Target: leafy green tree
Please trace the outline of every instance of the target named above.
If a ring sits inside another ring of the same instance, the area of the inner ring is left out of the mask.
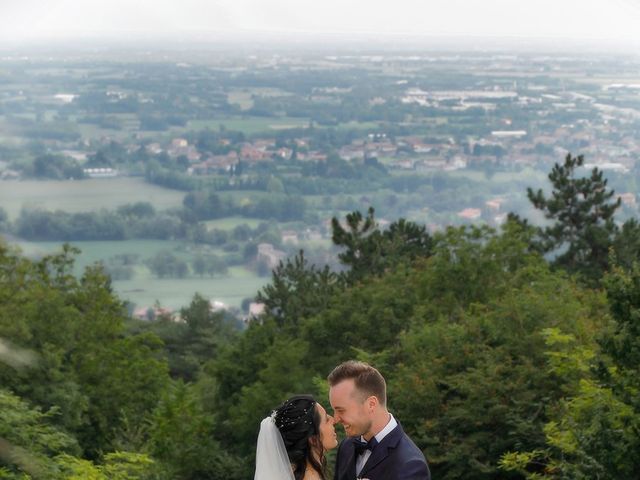
[[[68,179],[79,179],[86,178],[83,169],[77,161],[70,158],[59,155],[47,154],[37,156],[33,161],[32,173],[35,178]]]
[[[195,387],[178,382],[174,384],[163,396],[156,409],[151,420],[149,447],[154,457],[158,459],[167,478],[178,478],[186,480],[197,480],[205,478],[213,480],[228,480],[246,478],[248,468],[238,459],[227,454],[215,439],[215,420],[212,414],[206,412],[201,403],[201,399]]]
[[[205,268],[207,273],[210,277],[214,277],[217,274],[225,275],[228,271],[228,268],[224,260],[218,256],[214,255],[209,255],[205,257]]]
[[[632,218],[624,222],[613,242],[614,259],[616,264],[627,270],[631,270],[634,263],[640,261],[640,224],[637,219]]]
[[[206,261],[204,256],[202,255],[198,255],[193,259],[192,266],[194,273],[195,273],[201,277],[203,276],[206,270]]]
[[[559,330],[547,332],[549,374],[557,376],[567,395],[550,411],[551,417],[544,429],[546,442],[537,449],[513,451],[502,456],[502,466],[505,470],[518,472],[529,479],[549,478],[554,479],[582,479],[597,478],[605,480],[635,477],[640,466],[640,404],[637,393],[640,386],[639,376],[640,328],[640,270],[637,265],[628,273],[618,266],[604,278],[612,320],[600,331],[599,344],[583,344],[576,335],[565,334]]]
[[[189,271],[187,263],[183,260],[169,251],[163,251],[144,261],[153,274],[154,274],[160,278],[170,277],[168,278],[182,278],[186,277]]]
[[[137,218],[152,217],[156,214],[156,210],[150,202],[145,202],[141,201],[136,203],[128,204],[118,207],[117,211],[119,215],[132,217]]]
[[[582,345],[574,335],[562,333],[559,329],[549,329],[545,332],[547,340],[549,364],[547,370],[550,376],[556,377],[567,396],[548,408],[551,417],[544,427],[545,443],[529,451],[518,450],[504,453],[499,464],[503,470],[518,473],[528,479],[583,479],[598,478],[607,480],[632,477],[637,467],[637,445],[638,417],[630,406],[622,401],[612,388],[607,387],[593,375],[593,365],[597,357],[597,350],[592,346]],[[607,373],[612,378],[618,378],[614,369]]]
[[[60,254],[47,256],[38,261],[28,260],[4,244],[0,244],[0,297],[3,307],[0,311],[0,330],[5,338],[18,348],[30,349],[38,354],[39,361],[35,367],[16,371],[0,364],[0,382],[22,398],[46,411],[55,407],[58,414],[52,420],[75,436],[86,453],[96,458],[100,452],[108,451],[125,416],[142,423],[153,408],[168,379],[166,364],[159,339],[153,334],[124,337],[125,307],[113,294],[109,280],[100,267],[88,268],[79,280],[73,273],[73,260],[76,250],[66,245]]]
[[[201,295],[196,293],[188,306],[180,310],[181,322],[168,317],[161,316],[153,321],[131,321],[129,326],[131,334],[138,334],[143,332],[156,334],[161,340],[165,351],[171,377],[185,381],[195,381],[199,376],[204,365],[217,357],[221,349],[235,339],[240,328],[233,317],[224,311],[212,311],[210,302]]]
[[[120,480],[150,480],[156,478],[152,460],[147,455],[125,452],[116,452],[105,454],[100,465],[78,457],[81,450],[77,442],[71,435],[51,424],[57,413],[57,407],[45,412],[37,408],[30,407],[24,400],[5,390],[0,390],[0,478],[10,480],[67,480],[71,479]]]
[[[185,208],[193,212],[199,220],[205,220],[219,218],[230,211],[231,205],[229,199],[223,199],[213,192],[198,191],[196,192],[188,193],[185,197],[183,203]]]
[[[223,311],[213,312],[209,301],[199,294],[195,294],[189,306],[180,310],[180,314],[186,326],[181,339],[182,344],[180,349],[185,357],[185,362],[193,365],[190,376],[185,377],[192,380],[204,364],[217,356],[221,347],[233,339],[236,333],[236,329]]]
[[[219,415],[222,420],[217,437],[226,448],[237,451],[242,449],[246,453],[250,447],[233,441],[235,435],[233,425],[234,421],[231,417],[230,412],[231,408],[239,403],[243,388],[258,381],[259,373],[264,367],[264,353],[272,345],[279,334],[279,328],[274,320],[267,318],[263,323],[252,322],[244,332],[233,343],[223,346],[217,358],[204,366],[204,373],[215,380],[217,392],[211,404],[206,407]]]
[[[283,183],[278,177],[271,175],[267,183],[267,187],[266,188],[267,192],[280,194],[285,193],[285,188]]]
[[[82,392],[76,375],[63,360],[75,346],[75,337],[79,316],[68,296],[77,285],[71,273],[72,257],[77,251],[67,246],[61,254],[43,258],[40,262],[35,263],[21,256],[18,251],[0,242],[0,303],[4,306],[0,311],[0,329],[4,338],[15,346],[37,352],[39,360],[34,368],[15,371],[10,367],[0,364],[0,383],[4,386],[10,388],[17,394],[46,410],[58,405],[57,421],[72,432],[83,423],[82,416],[87,407],[88,398]],[[83,334],[91,335],[90,329]]]
[[[308,365],[321,375],[327,373],[340,362],[353,357],[358,350],[374,353],[385,349],[396,342],[399,334],[409,326],[408,321],[417,305],[416,288],[406,287],[412,281],[414,272],[399,269],[380,278],[374,278],[366,283],[335,293],[317,314],[306,319],[300,329],[301,337],[308,342],[309,348],[307,359]]]
[[[90,461],[66,455],[62,455],[56,458],[60,470],[59,479],[72,480],[154,480],[159,477],[153,460],[144,454],[124,452],[115,452],[104,455],[104,464],[94,464]]]
[[[293,339],[286,336],[278,336],[270,346],[259,355],[260,368],[257,373],[257,378],[255,382],[245,385],[239,392],[237,402],[230,406],[228,421],[231,427],[231,438],[240,448],[236,447],[243,455],[252,454],[255,448],[255,443],[257,428],[261,420],[288,397],[299,392],[311,392],[315,390],[313,380],[305,362],[308,346],[303,340]]]
[[[542,257],[528,251],[529,232],[510,222],[500,235],[489,229],[451,229],[435,236],[432,255],[395,268],[333,292],[321,305],[309,291],[313,283],[296,283],[305,287],[294,296],[315,306],[306,312],[276,290],[273,297],[283,301],[285,308],[296,305],[296,322],[288,323],[267,312],[261,322],[255,322],[206,369],[217,381],[216,411],[225,419],[221,426],[224,447],[248,456],[254,446],[257,421],[279,400],[296,391],[319,391],[312,379],[325,376],[338,362],[354,357],[374,359],[386,375],[390,386],[398,385],[391,397],[392,407],[441,473],[449,478],[501,478],[498,462],[503,451],[520,442],[535,445],[544,444],[544,403],[548,397],[561,395],[544,371],[544,344],[539,329],[556,324],[590,323],[592,310],[598,311],[602,297],[592,295],[586,303],[577,287],[560,275],[550,272]],[[492,448],[494,427],[506,437]],[[553,295],[559,298],[549,306],[545,297]],[[299,262],[296,274],[308,274]],[[497,393],[495,397],[485,398],[488,391]],[[439,351],[430,342],[443,345]],[[513,407],[513,416],[506,415]]]
[[[559,327],[572,332],[593,331],[595,321],[605,308],[602,296],[584,294],[570,281],[550,272],[542,263],[536,262],[504,275],[504,287],[499,295],[492,295],[480,303],[471,304],[458,313],[454,321],[444,316],[435,316],[419,305],[409,322],[414,326],[400,336],[400,344],[389,353],[389,385],[392,407],[419,446],[423,446],[435,477],[446,479],[492,479],[521,478],[519,474],[503,472],[498,465],[502,455],[511,449],[524,446],[534,449],[545,443],[545,426],[549,419],[546,406],[560,400],[565,393],[563,384],[546,371],[547,354],[543,332],[546,328]],[[469,276],[468,281],[481,285],[482,279]]]
[[[148,416],[155,407],[168,382],[168,368],[162,352],[162,343],[156,335],[147,333],[121,339],[105,349],[98,350],[91,357],[85,357],[77,367],[84,391],[90,400],[87,413],[92,422],[79,430],[78,437],[84,445],[88,446],[89,453],[111,450],[114,446],[115,433],[125,425],[125,420],[129,422],[128,428],[136,428],[144,425]]]
[[[280,263],[272,272],[272,282],[259,291],[256,300],[265,304],[269,316],[274,318],[279,326],[294,326],[302,319],[311,316],[324,308],[331,297],[337,293],[342,287],[342,282],[338,275],[330,270],[328,266],[321,268],[309,264],[302,250],[293,258]]]
[[[26,474],[36,478],[54,478],[57,468],[54,457],[60,454],[78,455],[81,450],[76,440],[70,435],[51,425],[50,420],[58,413],[56,408],[44,412],[37,408],[33,408],[17,396],[6,390],[0,389],[0,478],[16,479],[23,478],[22,474]]]

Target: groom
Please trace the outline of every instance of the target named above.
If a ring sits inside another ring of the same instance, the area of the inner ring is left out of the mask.
[[[330,402],[333,408],[335,421],[343,425],[349,438],[342,441],[338,449],[334,480],[353,480],[358,479],[383,480],[430,480],[430,473],[424,455],[404,432],[398,422],[386,409],[386,383],[379,371],[364,362],[348,361],[336,367],[328,376]]]

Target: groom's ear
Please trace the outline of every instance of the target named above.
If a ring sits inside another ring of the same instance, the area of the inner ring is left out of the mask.
[[[367,408],[370,413],[373,413],[379,404],[379,401],[377,397],[372,395],[367,398],[366,401]]]

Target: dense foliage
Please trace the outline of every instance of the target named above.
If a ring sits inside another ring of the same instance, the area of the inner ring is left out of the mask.
[[[251,479],[256,435],[260,419],[292,393],[311,392],[327,405],[325,376],[339,362],[354,357],[374,363],[388,379],[390,408],[428,458],[435,479],[633,478],[640,467],[640,404],[638,400],[640,353],[640,267],[634,263],[635,238],[622,228],[609,238],[610,256],[596,268],[585,270],[542,255],[541,241],[556,230],[538,230],[521,221],[508,221],[501,230],[461,227],[430,234],[423,227],[402,219],[381,230],[372,211],[349,213],[345,222],[333,221],[333,240],[341,249],[342,272],[310,263],[303,251],[274,269],[271,283],[257,295],[266,311],[242,330],[221,312],[212,312],[208,301],[199,295],[180,314],[180,322],[164,316],[145,322],[126,319],[123,306],[111,290],[109,279],[100,267],[88,268],[80,279],[72,276],[73,248],[35,262],[0,244],[0,353],[0,478],[217,479]],[[574,222],[569,240],[580,238],[581,253],[601,248],[601,235],[580,237],[582,225]],[[603,194],[595,201],[588,190],[574,191],[579,199],[606,203],[610,197],[595,171],[591,187]],[[532,198],[540,207],[552,208],[540,192]],[[556,214],[559,224],[568,220]]]

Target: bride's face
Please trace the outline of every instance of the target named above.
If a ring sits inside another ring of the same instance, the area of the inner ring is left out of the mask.
[[[336,447],[338,443],[337,437],[334,426],[334,420],[332,416],[328,415],[325,409],[318,403],[316,403],[316,408],[320,418],[319,432],[322,446],[325,451],[330,450]]]

